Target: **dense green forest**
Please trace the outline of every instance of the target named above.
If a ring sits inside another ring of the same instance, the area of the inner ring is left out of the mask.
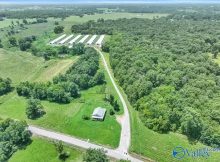
[[[89,22],[82,25],[73,25],[72,30],[80,31],[83,33],[100,33],[113,34],[110,40],[103,45],[103,50],[110,53],[110,60],[115,76],[126,93],[130,101],[136,110],[140,112],[140,116],[144,124],[149,128],[162,133],[170,131],[180,132],[186,135],[193,140],[199,140],[211,146],[220,146],[220,129],[219,125],[220,121],[220,67],[211,58],[217,58],[220,50],[219,33],[220,35],[220,22],[216,21],[210,21],[202,17],[198,19],[185,19],[179,18],[172,19],[173,16],[169,17],[151,20],[135,19],[127,20],[129,19],[110,20],[94,22]]]
[[[73,64],[67,72],[63,75],[61,74],[54,78],[53,82],[41,83],[31,83],[27,81],[25,82],[21,82],[17,88],[16,88],[18,95],[23,96],[30,98],[32,97],[36,99],[44,100],[48,100],[52,102],[64,103],[68,103],[73,99],[79,96],[80,94],[80,90],[88,89],[89,88],[96,85],[105,83],[104,82],[104,73],[100,71],[98,71],[99,67],[99,56],[96,51],[92,48],[85,48],[84,54],[79,58],[77,62]]]
[[[27,130],[27,126],[26,122],[20,121],[16,121],[11,119],[7,119],[5,120],[0,122],[0,161],[3,162],[7,161],[11,156],[11,155],[19,149],[21,149],[25,147],[30,141],[31,139],[30,140],[31,133]]]

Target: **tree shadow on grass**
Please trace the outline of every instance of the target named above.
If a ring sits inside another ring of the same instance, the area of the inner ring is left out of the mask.
[[[28,141],[20,145],[19,145],[18,149],[21,150],[25,150],[27,147],[28,146],[32,144],[33,140],[30,138]],[[32,134],[31,133],[31,135],[32,135]]]
[[[190,138],[192,137],[187,137],[188,140],[191,145],[196,145],[198,143],[198,139]]]
[[[42,110],[40,113],[32,118],[30,119],[32,120],[36,120],[42,117],[46,114],[46,112]]]

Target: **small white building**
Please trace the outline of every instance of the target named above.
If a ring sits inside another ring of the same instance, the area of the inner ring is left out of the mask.
[[[102,120],[103,121],[105,117],[106,111],[106,109],[105,108],[97,107],[99,108],[95,108],[92,115],[92,119],[97,120]]]

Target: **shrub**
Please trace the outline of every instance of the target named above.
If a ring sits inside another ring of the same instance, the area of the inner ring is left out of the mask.
[[[109,109],[111,110],[109,111],[110,115],[114,115],[115,113],[113,109]]]

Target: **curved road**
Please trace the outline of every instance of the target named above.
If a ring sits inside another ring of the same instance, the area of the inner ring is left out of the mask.
[[[34,134],[48,138],[56,140],[59,140],[69,144],[81,147],[86,149],[91,148],[103,148],[106,152],[107,155],[114,158],[119,159],[131,160],[133,162],[141,162],[141,160],[135,158],[129,155],[128,152],[130,144],[131,138],[130,124],[130,120],[128,108],[124,99],[117,86],[109,69],[106,61],[103,54],[102,53],[99,49],[95,48],[99,54],[100,54],[106,70],[117,93],[123,105],[124,111],[124,113],[121,122],[121,134],[119,146],[117,149],[113,149],[105,148],[105,147],[90,143],[86,141],[78,139],[74,137],[51,131],[33,126],[29,126],[29,130]]]

